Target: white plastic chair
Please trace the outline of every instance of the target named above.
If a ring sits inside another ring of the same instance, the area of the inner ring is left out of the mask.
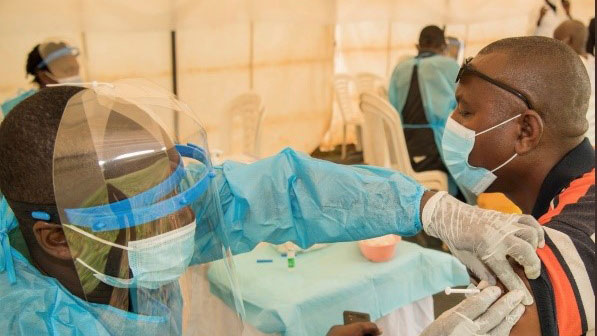
[[[360,72],[355,75],[357,90],[359,94],[366,92],[375,92],[383,98],[387,98],[388,94],[387,93],[386,81],[382,77],[372,73]]]
[[[372,162],[369,164],[380,166],[397,170],[413,178],[420,183],[430,189],[448,191],[448,179],[447,174],[439,170],[420,172],[415,172],[411,165],[405,138],[402,128],[401,121],[395,109],[388,101],[383,99],[372,92],[365,92],[360,95],[360,107],[364,117],[364,138],[369,145],[364,147],[366,150],[370,148],[373,152],[369,156]]]
[[[362,119],[359,118],[359,112],[353,99],[353,94],[354,80],[350,75],[344,74],[336,74],[333,79],[335,96],[341,115],[343,123],[342,130],[342,150],[341,155],[342,159],[346,159],[347,133],[348,127],[355,127],[357,137],[356,144],[357,148],[361,149],[362,137]]]
[[[372,92],[378,95],[384,99],[388,99],[388,92],[385,81],[382,77],[372,73],[366,72],[359,72],[354,76],[358,95],[359,95],[365,92]],[[365,163],[370,164],[373,160],[370,156],[373,150],[370,146],[374,145],[369,142],[364,135],[362,139],[363,157]],[[365,131],[363,130],[363,135]]]
[[[249,158],[240,161],[253,161],[260,157],[260,151],[262,124],[264,116],[264,108],[261,97],[257,93],[251,92],[247,92],[236,97],[229,103],[225,113],[225,125],[222,133],[222,138],[223,150],[213,150],[212,152],[218,156],[214,161],[222,161],[226,158],[247,156]],[[242,134],[240,146],[232,143],[233,135],[238,134],[239,130]]]

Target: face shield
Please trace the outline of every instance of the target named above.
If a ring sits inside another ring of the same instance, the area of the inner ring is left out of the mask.
[[[77,48],[71,47],[62,42],[56,43],[54,42],[42,43],[38,48],[42,61],[36,68],[41,69],[45,66],[47,67],[53,79],[60,83],[77,83],[82,81],[79,75],[79,65],[76,58],[79,54],[79,50]]]
[[[145,323],[144,318],[163,319],[169,334],[182,334],[185,328],[201,329],[201,323],[211,323],[204,318],[209,308],[188,311],[188,307],[202,307],[197,303],[208,299],[208,291],[186,290],[180,286],[180,277],[191,270],[190,266],[221,259],[227,265],[221,271],[232,287],[231,300],[236,303],[236,314],[226,322],[231,335],[241,335],[243,310],[228,241],[223,229],[224,222],[205,134],[200,124],[191,116],[189,108],[168,92],[144,80],[128,80],[109,84],[97,84],[72,96],[65,108],[56,138],[53,161],[53,179],[57,210],[74,263],[83,294],[88,301],[97,302],[98,297],[109,297],[109,304],[135,316],[129,323]],[[101,318],[106,324],[116,320],[108,310]],[[193,281],[201,281],[198,276],[192,276]]]

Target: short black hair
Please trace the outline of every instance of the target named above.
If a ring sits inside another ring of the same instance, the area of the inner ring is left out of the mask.
[[[15,106],[0,125],[0,185],[0,189],[10,203],[11,200],[21,202],[36,204],[54,204],[54,191],[52,179],[52,167],[54,144],[64,109],[70,98],[83,89],[83,87],[67,86],[45,88]]]
[[[55,146],[57,135],[65,108],[71,99],[85,88],[74,86],[57,86],[42,89],[13,108],[0,125],[0,189],[13,210],[24,210],[14,212],[20,224],[31,223],[25,204],[34,207],[41,205],[47,208],[56,208],[53,177]],[[62,162],[68,165],[75,164],[82,174],[96,167],[98,160],[90,134],[77,134],[71,139],[62,139],[70,142],[63,144],[73,151],[72,156],[64,156]],[[116,112],[110,114],[106,133],[103,137],[118,136],[123,130],[140,129],[146,137],[157,141],[151,133],[146,131],[139,122]],[[106,176],[112,178],[138,170],[164,157],[162,153],[158,153],[154,156],[131,161],[106,163],[103,168],[110,167]],[[176,168],[180,159],[179,155],[173,144],[169,143],[167,153],[173,166],[172,169]],[[77,188],[76,181],[64,181],[74,184],[69,188]],[[162,128],[162,138],[168,138]],[[81,101],[74,101],[75,109]]]
[[[436,48],[441,47],[446,45],[444,33],[442,29],[434,25],[430,25],[425,27],[421,30],[418,43],[420,47],[425,48]]]
[[[559,40],[564,42],[574,49],[578,54],[584,53],[588,37],[588,33],[587,29],[584,24],[580,21],[576,20],[565,20],[555,29],[553,33],[553,37]]]
[[[570,47],[561,41],[551,38],[539,36],[525,36],[508,38],[496,41],[483,48],[478,55],[485,55],[495,53],[501,53],[507,55],[508,65],[500,73],[497,79],[509,84],[529,97],[533,106],[543,119],[547,128],[552,129],[554,133],[564,137],[575,137],[583,135],[589,126],[586,117],[591,90],[587,71],[578,54]]]
[[[38,67],[42,62],[43,60],[39,51],[40,44],[38,44],[30,51],[27,57],[26,70],[26,74],[34,76],[34,81],[40,85],[39,79],[37,76],[37,71],[42,70],[48,70],[47,66],[45,65]]]
[[[588,28],[588,38],[586,48],[586,52],[595,55],[595,50],[594,52],[595,44],[595,18],[591,18]]]

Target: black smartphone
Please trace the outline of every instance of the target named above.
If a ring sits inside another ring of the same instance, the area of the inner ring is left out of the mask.
[[[357,322],[370,322],[370,315],[366,313],[350,311],[344,311],[343,313],[344,325],[346,325]]]

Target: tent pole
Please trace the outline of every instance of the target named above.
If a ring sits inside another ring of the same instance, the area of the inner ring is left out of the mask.
[[[172,89],[174,94],[177,95],[177,67],[176,46],[176,31],[172,30],[170,35],[171,37],[171,60],[172,82]]]
[[[465,27],[465,36],[463,52],[463,59],[466,59],[466,52],[468,47],[469,39],[469,23],[467,23]]]
[[[390,19],[388,22],[387,40],[386,53],[386,70],[385,77],[387,77],[390,73],[390,69],[392,62],[391,56],[392,42],[392,22]]]
[[[250,21],[249,25],[249,89],[252,91],[254,87],[254,33],[254,21]]]
[[[84,65],[85,76],[87,80],[91,78],[91,75],[89,69],[88,54],[89,56],[88,49],[88,45],[85,31],[81,31],[80,34],[81,44],[81,48],[83,51],[83,56],[82,58]]]
[[[171,37],[171,62],[172,84],[172,90],[175,95],[178,95],[177,88],[177,67],[176,44],[176,31],[171,29],[170,39]],[[177,142],[179,142],[180,138],[179,129],[179,118],[178,111],[174,111],[173,118],[174,131],[177,138]]]
[[[89,62],[88,57],[89,57],[87,37],[85,31],[86,27],[83,22],[84,4],[81,0],[77,2],[79,14],[80,13],[78,22],[80,31],[81,46],[80,46],[83,53],[83,57],[82,57],[84,69],[85,79],[90,80],[88,79],[92,78],[89,68]]]

